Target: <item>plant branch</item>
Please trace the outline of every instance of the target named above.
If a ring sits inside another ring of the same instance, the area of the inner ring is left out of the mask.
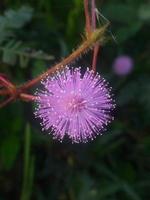
[[[4,95],[5,96],[10,94],[10,91],[7,89],[0,89],[0,95],[3,96]]]
[[[93,53],[92,68],[95,73],[96,71],[97,59],[100,47],[101,46],[97,43],[98,44],[95,44],[93,52]],[[92,17],[92,26],[93,32],[96,28],[96,17],[95,8],[96,10],[95,0],[92,0],[91,12],[92,14],[91,13]]]
[[[36,100],[36,96],[35,96],[28,94],[24,93],[21,93],[20,95],[20,99],[27,102]]]
[[[12,94],[15,89],[15,86],[9,81],[4,78],[5,77],[0,76],[0,83],[5,87],[6,87]]]
[[[0,81],[2,86],[6,88],[7,89],[0,89],[0,95],[3,96],[10,96],[0,104],[0,108],[3,107],[14,100],[18,99],[17,98],[27,102],[36,100],[36,96],[27,93],[27,90],[35,85],[40,81],[48,76],[58,70],[62,70],[65,66],[75,60],[90,49],[94,47],[92,66],[92,70],[96,71],[96,67],[97,57],[99,49],[99,44],[102,44],[105,39],[105,33],[107,28],[109,24],[107,24],[102,27],[98,29],[96,29],[96,25],[95,0],[92,0],[91,11],[91,15],[90,15],[88,6],[89,4],[88,0],[84,0],[84,7],[86,22],[86,38],[77,49],[73,52],[67,57],[65,58],[59,63],[53,66],[43,73],[31,80],[19,86],[16,86],[5,78],[4,76],[0,75]]]
[[[88,0],[84,0],[84,9],[85,15],[86,25],[85,26],[87,39],[90,35],[91,33],[91,26],[90,17],[88,5]]]
[[[95,0],[92,0],[91,4],[92,3],[91,9],[92,21],[92,29],[95,30],[96,28],[96,19],[95,8],[96,10]]]
[[[93,55],[92,66],[93,71],[96,72],[96,68],[98,55],[100,47],[100,45],[98,44],[96,44],[93,51]]]
[[[106,25],[99,29],[97,29],[94,31],[92,33],[79,47],[78,49],[71,54],[66,58],[64,59],[59,63],[55,65],[42,74],[32,80],[27,82],[20,87],[22,91],[29,88],[33,86],[48,75],[52,74],[53,73],[59,69],[59,70],[64,68],[67,64],[71,63],[72,61],[76,59],[88,50],[93,47],[93,45],[99,41],[100,43],[103,42],[105,32],[108,25],[107,23]]]

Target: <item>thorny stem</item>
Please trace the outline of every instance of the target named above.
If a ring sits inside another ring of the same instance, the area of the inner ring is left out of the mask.
[[[106,28],[106,26],[102,27],[104,28],[98,29],[92,32],[91,36],[80,45],[78,49],[71,54],[66,58],[64,59],[59,63],[55,65],[39,76],[34,79],[30,81],[29,81],[20,87],[22,90],[27,89],[38,83],[38,82],[44,78],[48,75],[52,74],[53,73],[59,69],[59,70],[64,68],[67,64],[71,62],[80,56],[95,44],[99,39],[103,39],[102,38]]]
[[[24,101],[34,101],[37,97],[26,93],[28,89],[35,85],[36,84],[48,75],[52,74],[53,73],[59,69],[60,70],[61,70],[68,64],[79,57],[95,45],[94,49],[92,65],[92,68],[95,72],[96,68],[97,56],[98,55],[99,45],[98,43],[102,43],[104,39],[104,34],[107,28],[108,24],[107,24],[101,28],[97,29],[96,28],[95,4],[95,0],[92,0],[92,7],[91,11],[92,21],[90,22],[90,16],[88,6],[88,0],[84,0],[84,6],[86,22],[86,39],[74,52],[64,59],[59,63],[55,65],[46,71],[30,81],[29,81],[18,87],[13,84],[2,76],[0,76],[1,85],[8,89],[0,89],[0,95],[5,96],[9,96],[5,101],[0,104],[0,108],[3,107],[12,101],[18,98]],[[92,22],[92,26],[91,28],[91,23]]]

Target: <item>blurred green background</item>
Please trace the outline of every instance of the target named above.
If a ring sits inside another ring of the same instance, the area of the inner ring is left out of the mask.
[[[117,106],[115,113],[115,119],[103,136],[96,137],[95,141],[80,145],[72,144],[68,140],[62,143],[52,140],[51,136],[42,133],[40,128],[39,121],[35,120],[33,115],[34,105],[30,103],[26,103],[17,101],[0,110],[0,200],[30,200],[28,199],[42,200],[149,200],[150,178],[150,75],[150,62],[149,58],[150,48],[149,35],[150,37],[150,4],[148,0],[118,0],[104,1],[101,0],[97,1],[97,9],[112,23],[108,35],[113,39],[102,48],[98,57],[97,71],[105,77],[113,88]],[[5,73],[15,84],[20,84],[34,77],[53,64],[58,62],[63,57],[67,55],[81,42],[85,23],[83,5],[83,0],[0,0],[0,73]],[[122,55],[128,55],[134,62],[133,70],[125,76],[119,76],[115,74],[112,67],[115,59]],[[91,52],[89,52],[72,65],[85,67],[91,65]],[[99,16],[100,21],[105,22],[104,17]],[[31,92],[35,91],[34,87]],[[113,36],[116,38],[114,42]]]

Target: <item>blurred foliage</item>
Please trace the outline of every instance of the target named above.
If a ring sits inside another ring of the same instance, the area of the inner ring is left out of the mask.
[[[27,44],[23,44],[23,42],[19,41],[17,41],[17,38],[15,32],[20,29],[24,27],[29,21],[31,21],[33,10],[32,8],[23,6],[21,8],[16,11],[11,9],[8,10],[4,12],[4,15],[0,16],[0,50],[2,53],[2,61],[10,65],[15,65],[17,61],[17,57],[19,57],[19,65],[22,67],[26,67],[28,63],[30,58],[43,59],[50,60],[54,57],[44,54],[41,50],[39,51],[30,51],[32,50],[28,48]]]
[[[150,30],[149,24],[150,18],[150,6],[149,1],[137,0],[122,0],[102,1],[97,1],[99,13],[99,21],[103,21],[105,16],[111,23],[110,30],[118,44],[113,41],[108,44],[100,51],[97,69],[102,75],[108,79],[113,88],[117,104],[117,108],[115,114],[115,121],[108,127],[108,131],[91,143],[78,145],[72,145],[68,140],[61,144],[52,140],[51,136],[41,133],[39,122],[34,119],[33,112],[33,105],[21,102],[16,102],[0,110],[0,132],[1,136],[0,145],[0,200],[19,199],[25,200],[29,199],[44,200],[121,200],[146,200],[150,199],[149,191],[150,185],[150,126],[149,122],[150,116],[150,62],[149,58],[150,46],[149,40]],[[1,12],[0,19],[0,43],[1,59],[0,68],[1,73],[5,73],[10,79],[19,84],[30,79],[43,71],[49,66],[68,54],[83,38],[85,20],[82,0],[41,0],[37,1],[31,0],[2,0],[0,3]],[[134,59],[134,70],[130,75],[122,77],[115,75],[112,69],[112,63],[116,56],[126,54]],[[82,65],[85,67],[91,65],[91,52],[89,52],[72,65]],[[55,55],[55,60],[50,60],[54,57],[50,56]]]

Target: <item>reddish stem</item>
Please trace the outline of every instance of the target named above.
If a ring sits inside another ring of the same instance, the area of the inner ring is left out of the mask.
[[[6,89],[7,87],[9,91],[10,90],[13,94],[13,92],[15,89],[15,87],[12,83],[1,76],[0,77],[0,81],[4,87],[5,85]]]
[[[98,55],[100,47],[99,44],[96,44],[93,51],[93,55],[92,66],[93,71],[96,73],[96,68]]]
[[[7,89],[0,89],[0,95],[9,95],[10,93],[11,92]]]
[[[91,32],[91,28],[90,17],[88,5],[88,0],[84,0],[84,8],[85,16],[86,24],[85,28],[86,26],[86,30],[87,38],[89,36]]]
[[[95,4],[95,0],[92,0],[91,12],[92,14],[92,27],[94,31],[96,27],[96,16],[95,11],[96,5]]]
[[[93,53],[92,68],[95,73],[96,73],[96,69],[97,61],[98,54],[100,47],[100,45],[99,44],[95,44],[93,52]],[[95,0],[92,0],[91,12],[92,14],[92,24],[93,32],[96,28],[96,15],[95,11],[96,7]]]
[[[31,101],[35,101],[36,100],[36,96],[30,95],[31,94],[21,93],[20,95],[20,99],[21,99],[28,102]]]

